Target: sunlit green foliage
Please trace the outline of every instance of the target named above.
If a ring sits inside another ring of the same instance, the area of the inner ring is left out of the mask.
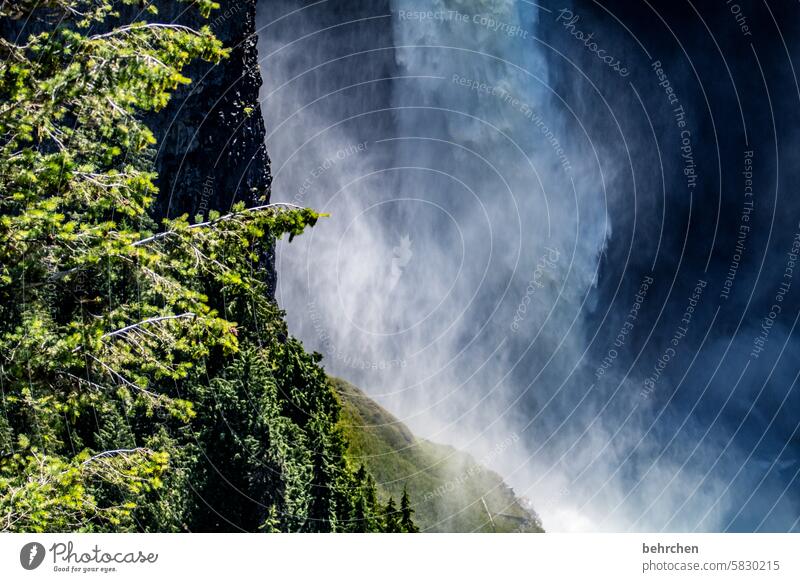
[[[111,0],[39,0],[0,4],[0,18],[35,17],[60,23],[17,44],[0,39],[0,420],[0,531],[251,530],[283,531],[380,530],[379,507],[364,478],[350,473],[344,460],[345,443],[337,427],[339,406],[316,359],[289,336],[259,270],[264,250],[285,233],[292,238],[319,219],[315,211],[265,204],[250,209],[239,203],[225,215],[213,211],[204,223],[181,217],[155,224],[149,212],[157,192],[152,160],[153,133],[141,120],[142,113],[164,108],[175,88],[190,81],[180,73],[195,58],[217,63],[228,54],[211,32],[152,22],[119,25]],[[207,16],[214,2],[191,2]]]

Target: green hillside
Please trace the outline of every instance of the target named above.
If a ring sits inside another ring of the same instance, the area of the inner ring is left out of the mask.
[[[406,486],[416,513],[414,517],[421,531],[436,532],[542,532],[541,524],[534,511],[526,508],[522,502],[497,474],[477,464],[472,457],[451,447],[416,438],[406,426],[354,386],[342,380],[332,379],[343,406],[340,423],[349,441],[348,458],[354,469],[363,464],[377,482],[378,493],[384,500],[390,496],[398,500]]]

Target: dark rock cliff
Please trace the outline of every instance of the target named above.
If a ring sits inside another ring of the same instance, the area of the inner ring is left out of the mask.
[[[259,66],[255,20],[257,0],[219,0],[220,7],[206,20],[186,4],[168,0],[158,0],[159,20],[198,28],[207,24],[231,52],[230,58],[217,65],[196,62],[184,72],[194,83],[177,91],[166,109],[150,117],[148,121],[158,140],[157,167],[161,192],[156,208],[156,215],[173,217],[186,213],[191,217],[213,209],[225,211],[235,202],[243,201],[250,206],[269,199],[272,180],[270,162],[265,145],[265,128],[258,94],[262,83]],[[270,253],[265,262],[265,272],[274,290],[275,277],[273,257]],[[129,20],[137,19],[138,13],[131,11],[123,16]]]
[[[269,160],[264,144],[265,130],[258,97],[261,80],[256,45],[255,14],[256,0],[220,0],[221,7],[207,21],[185,4],[169,0],[159,0],[159,21],[177,23],[197,28],[207,23],[231,52],[230,58],[217,65],[201,63],[192,65],[186,73],[194,82],[175,94],[169,106],[149,120],[158,138],[157,164],[162,195],[158,202],[158,214],[164,216],[205,214],[209,209],[227,210],[233,202],[242,200],[250,204],[263,196],[268,196],[271,183]]]

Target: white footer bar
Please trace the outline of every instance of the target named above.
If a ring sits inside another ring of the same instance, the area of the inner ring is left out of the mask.
[[[800,580],[800,534],[538,534],[516,535],[493,534],[307,535],[230,534],[102,534],[68,535],[0,534],[0,581],[94,579],[137,582],[219,579],[224,582],[286,580],[338,582],[383,581],[415,582],[464,580],[501,581],[505,580],[604,581],[650,580],[765,581]]]

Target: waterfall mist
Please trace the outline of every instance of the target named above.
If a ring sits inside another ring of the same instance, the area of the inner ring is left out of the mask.
[[[703,38],[691,54],[710,78],[698,83],[668,28],[648,36],[635,24],[671,17],[670,8],[603,8],[508,0],[381,0],[373,2],[274,0],[259,7],[259,47],[265,84],[262,94],[274,180],[273,198],[331,213],[307,234],[278,248],[278,297],[293,333],[322,355],[328,372],[357,384],[421,436],[465,449],[489,464],[534,505],[548,530],[648,530],[797,529],[797,433],[789,411],[799,403],[793,385],[797,347],[791,333],[797,299],[788,297],[766,354],[744,366],[755,334],[776,287],[757,267],[771,264],[780,278],[794,229],[777,209],[773,130],[754,107],[748,146],[739,146],[742,123],[722,126],[732,89],[716,79],[723,74]],[[744,150],[755,149],[764,207],[749,242],[753,247],[728,298],[721,299],[740,214]],[[656,61],[685,111],[685,126],[679,126]],[[600,58],[575,31],[592,36],[608,59]],[[689,131],[693,165],[688,166],[683,130]],[[722,12],[705,15],[711,23],[728,24]],[[786,212],[798,203],[784,199]]]

